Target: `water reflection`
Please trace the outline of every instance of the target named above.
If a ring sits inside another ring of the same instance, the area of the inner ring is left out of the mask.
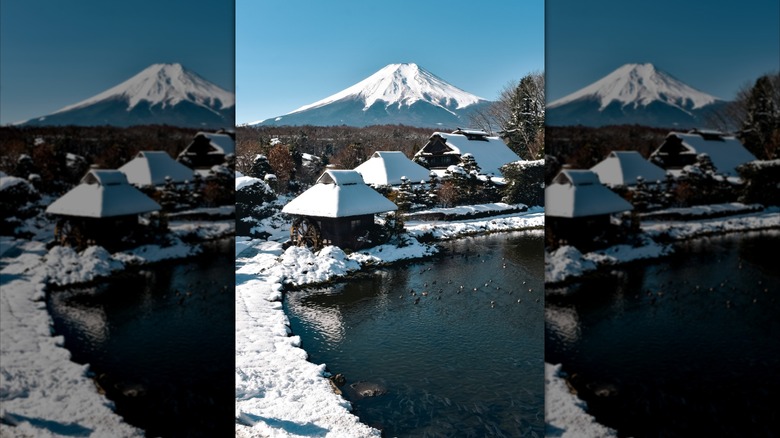
[[[613,275],[598,276],[568,287],[565,295],[549,295],[546,316],[546,357],[549,362],[563,364],[563,369],[576,377],[571,381],[598,420],[627,436],[770,436],[779,432],[770,406],[780,385],[776,370],[780,363],[780,304],[776,296],[780,277],[775,261],[768,256],[780,242],[780,232],[762,232],[698,239],[683,245],[673,256],[647,264],[616,269]]]
[[[328,288],[287,293],[285,303],[293,331],[300,336],[312,362],[326,363],[331,371],[346,375],[345,396],[353,402],[355,412],[364,422],[383,429],[386,436],[522,436],[543,433],[543,238],[519,233],[458,240],[447,244],[448,251],[436,259],[380,270]],[[354,382],[366,382],[384,387],[384,394],[376,397],[363,397],[348,387]]]

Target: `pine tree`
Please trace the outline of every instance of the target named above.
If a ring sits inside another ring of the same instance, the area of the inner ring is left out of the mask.
[[[755,84],[750,91],[746,101],[747,111],[746,117],[742,124],[742,139],[747,149],[759,158],[772,158],[778,155],[778,143],[780,143],[780,102],[776,102],[780,90],[775,88],[780,87],[780,80],[766,75],[757,79]]]

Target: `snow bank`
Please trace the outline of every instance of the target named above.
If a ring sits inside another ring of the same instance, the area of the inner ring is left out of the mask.
[[[481,233],[512,231],[544,227],[544,209],[540,207],[532,207],[526,213],[497,216],[487,218],[452,222],[432,222],[410,221],[406,222],[406,228],[410,235],[418,237],[429,234],[434,238],[440,240]]]
[[[594,418],[587,413],[587,404],[572,393],[563,377],[560,364],[556,365],[545,363],[545,413],[546,435],[564,438],[609,437],[617,437],[616,431],[597,423]]]
[[[52,274],[66,281],[90,277],[114,268],[109,256],[102,248],[92,247],[84,252],[95,259],[91,266],[78,267],[70,264],[80,258],[79,254],[61,250],[47,253],[43,242],[28,242],[18,245],[23,252],[19,257],[2,259],[0,306],[0,326],[3,336],[0,352],[2,359],[0,371],[0,435],[48,437],[61,436],[119,436],[126,437],[143,436],[143,432],[125,423],[113,410],[113,403],[100,394],[87,374],[89,365],[80,365],[70,361],[70,352],[62,347],[65,340],[60,336],[52,337],[51,322],[44,302],[46,278]]]

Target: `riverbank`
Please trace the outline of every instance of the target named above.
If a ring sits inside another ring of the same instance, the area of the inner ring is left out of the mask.
[[[48,287],[81,284],[110,276],[129,267],[194,256],[203,251],[198,242],[233,235],[234,220],[201,222],[171,221],[168,246],[146,245],[112,254],[101,247],[92,246],[78,253],[71,248],[57,246],[48,251],[45,244],[53,239],[53,224],[36,217],[26,228],[34,231],[30,240],[1,236],[0,275],[2,290],[0,297],[0,329],[2,333],[0,377],[0,431],[3,436],[144,436],[143,431],[127,424],[114,410],[114,404],[99,392],[91,378],[88,364],[81,365],[73,362],[61,336],[53,336],[51,318],[46,309],[45,296]]]
[[[431,256],[437,252],[436,246],[419,243],[416,236],[426,235],[441,240],[480,233],[529,229],[543,233],[544,217],[543,209],[536,207],[525,213],[462,221],[427,223],[410,221],[406,224],[410,237],[407,246],[385,245],[348,254],[335,247],[327,247],[315,254],[304,248],[293,247],[283,250],[280,242],[287,239],[286,230],[276,224],[266,230],[271,235],[270,240],[237,238],[236,283],[236,434],[241,437],[293,437],[319,435],[323,436],[362,437],[381,436],[380,431],[363,424],[351,411],[351,404],[334,392],[327,378],[326,365],[309,363],[307,353],[300,346],[300,337],[290,335],[289,321],[282,307],[283,284],[298,286],[326,281],[374,265]]]
[[[727,210],[714,208],[695,207],[688,209],[674,209],[673,214],[677,217],[694,217],[696,220],[647,220],[641,224],[642,237],[641,244],[635,246],[623,244],[583,254],[573,246],[563,246],[550,253],[545,252],[545,283],[550,286],[573,280],[598,269],[644,259],[651,259],[665,256],[674,252],[674,243],[702,236],[745,231],[780,228],[780,207],[774,206],[757,211],[750,209],[750,213],[742,213],[743,209],[734,209],[738,214],[727,215]],[[707,215],[714,210],[718,213]]]

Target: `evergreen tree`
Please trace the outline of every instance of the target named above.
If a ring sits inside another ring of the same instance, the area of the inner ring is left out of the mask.
[[[267,173],[273,173],[272,168],[266,156],[261,154],[257,154],[253,162],[250,171],[248,175],[257,178],[264,178]]]
[[[773,77],[766,75],[759,78],[751,89],[747,98],[745,119],[742,124],[742,139],[746,148],[759,158],[775,158],[778,153],[778,143],[780,143],[780,104],[777,100],[780,93],[780,80],[776,79],[779,75]]]

